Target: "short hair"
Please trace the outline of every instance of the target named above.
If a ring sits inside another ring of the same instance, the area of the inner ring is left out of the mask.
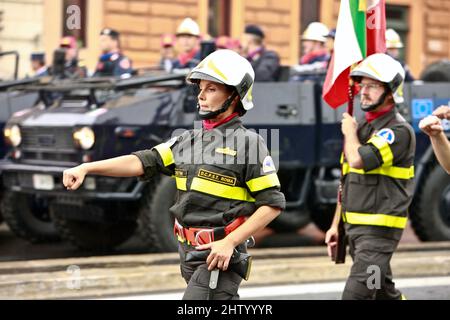
[[[265,35],[261,28],[257,25],[247,25],[245,28],[245,33],[250,34],[252,34],[262,39],[266,36]]]
[[[119,32],[113,29],[107,28],[106,28],[101,31],[100,35],[108,35],[110,37],[115,40],[119,40],[120,34]]]

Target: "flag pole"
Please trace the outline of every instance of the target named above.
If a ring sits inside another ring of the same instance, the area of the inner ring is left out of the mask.
[[[343,161],[341,165],[341,170],[340,181],[338,191],[338,197],[337,201],[338,203],[338,207],[341,209],[339,222],[338,227],[338,235],[336,249],[335,264],[341,264],[345,263],[347,242],[344,225],[344,222],[342,218],[342,199],[343,177]],[[350,116],[353,116],[354,108],[354,102],[355,88],[354,81],[349,77],[348,95],[347,112]],[[342,150],[344,155],[345,137],[343,139],[343,146]],[[355,64],[350,67],[350,72],[354,68]]]

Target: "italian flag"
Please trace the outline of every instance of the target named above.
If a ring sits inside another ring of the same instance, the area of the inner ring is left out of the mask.
[[[349,79],[350,68],[368,56],[375,53],[386,53],[385,34],[386,27],[385,8],[385,0],[341,0],[334,45],[334,50],[328,70],[322,92],[323,98],[332,108],[337,108],[348,101]]]

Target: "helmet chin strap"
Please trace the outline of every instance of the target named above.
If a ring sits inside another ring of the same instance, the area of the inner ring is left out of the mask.
[[[205,120],[213,119],[214,118],[223,113],[227,111],[233,101],[237,95],[237,94],[235,91],[224,103],[220,109],[215,111],[202,111],[198,102],[197,106],[200,119]]]
[[[369,112],[373,111],[383,104],[385,100],[388,93],[388,91],[386,88],[383,93],[380,97],[376,103],[369,105],[365,106],[361,104],[361,109],[365,112]]]

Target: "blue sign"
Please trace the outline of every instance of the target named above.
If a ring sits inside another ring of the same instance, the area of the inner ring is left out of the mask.
[[[433,100],[431,99],[413,99],[412,102],[412,116],[414,120],[419,120],[427,116],[432,114],[434,108],[433,107]]]

